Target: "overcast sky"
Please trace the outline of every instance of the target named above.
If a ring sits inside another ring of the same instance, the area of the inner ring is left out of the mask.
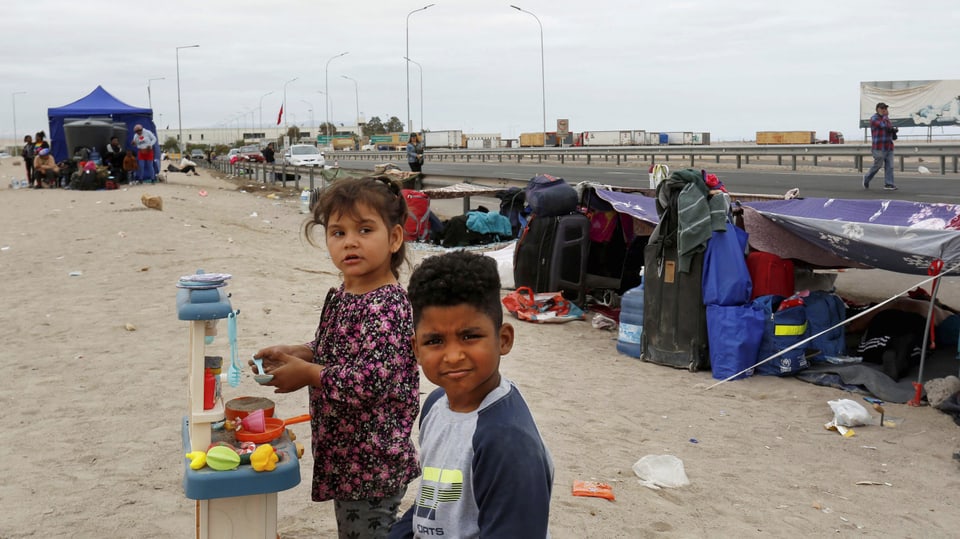
[[[753,139],[757,130],[815,130],[821,138],[833,129],[857,139],[860,80],[960,79],[960,8],[955,0],[814,0],[795,2],[763,0],[515,0],[518,6],[537,15],[543,27],[547,130],[555,130],[557,118],[568,118],[571,131],[630,129],[710,132],[714,141]],[[258,0],[163,0],[156,2],[34,0],[4,2],[0,29],[0,140],[12,137],[15,99],[17,135],[47,130],[46,110],[80,99],[99,85],[129,105],[147,107],[149,82],[156,123],[177,128],[177,46],[201,45],[179,51],[182,127],[259,126],[261,100],[263,125],[275,125],[285,88],[289,123],[304,125],[324,121],[325,96],[330,98],[331,122],[353,124],[358,94],[361,116],[407,120],[405,53],[408,13],[429,3],[422,0]],[[509,7],[510,0],[437,0],[433,7],[409,15],[409,55],[423,66],[423,120],[427,130],[459,129],[467,133],[499,133],[505,138],[542,130],[540,28],[535,17]],[[420,127],[420,72],[410,64],[410,117]]]

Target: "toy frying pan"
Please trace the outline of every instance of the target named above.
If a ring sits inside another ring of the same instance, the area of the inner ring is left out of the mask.
[[[235,432],[237,442],[252,442],[258,444],[269,442],[281,436],[286,426],[297,423],[307,422],[311,419],[309,414],[305,414],[284,420],[276,418],[264,418],[265,430],[261,433],[257,433],[241,430]]]

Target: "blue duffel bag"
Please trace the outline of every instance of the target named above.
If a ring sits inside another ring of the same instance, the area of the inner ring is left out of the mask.
[[[777,295],[766,295],[755,298],[754,303],[764,311],[766,320],[763,337],[760,347],[758,361],[762,361],[800,342],[809,335],[806,308],[799,296],[787,298]],[[810,365],[806,355],[806,346],[798,346],[757,367],[757,373],[763,375],[786,376],[795,374],[805,369]],[[797,303],[783,310],[779,310],[782,302],[788,299]]]

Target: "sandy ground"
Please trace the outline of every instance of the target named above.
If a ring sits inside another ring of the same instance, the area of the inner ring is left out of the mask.
[[[200,269],[231,274],[232,307],[239,309],[239,349],[242,358],[263,345],[307,341],[314,331],[325,290],[338,284],[337,272],[322,249],[309,246],[298,234],[303,219],[293,192],[268,199],[269,190],[214,178],[205,170],[200,177],[172,175],[168,183],[110,191],[8,190],[9,177],[22,175],[17,159],[0,162],[0,296],[4,299],[0,330],[4,375],[0,379],[0,445],[4,469],[0,483],[0,537],[190,537],[194,529],[194,502],[184,497],[180,424],[187,407],[188,324],[176,319],[176,279]],[[846,439],[822,427],[833,416],[826,401],[860,396],[793,380],[756,377],[705,390],[713,381],[709,372],[691,373],[638,361],[615,352],[615,334],[577,322],[563,325],[517,324],[517,344],[501,365],[505,375],[518,383],[530,404],[557,466],[550,522],[554,538],[809,536],[938,537],[954,535],[960,524],[957,508],[958,464],[950,456],[960,448],[959,429],[948,416],[928,407],[887,406],[887,416],[902,419],[898,428],[862,427]],[[335,537],[332,505],[309,502],[310,455],[301,461],[303,483],[279,495],[280,535],[285,538]],[[677,489],[652,490],[640,485],[630,466],[652,453],[682,458],[691,485]],[[840,276],[840,289],[865,297],[904,290],[920,279],[878,272],[847,272]],[[256,395],[274,397],[280,417],[291,417],[307,411],[306,393],[274,396],[245,374],[239,388],[224,387],[226,396]],[[617,501],[571,496],[571,485],[577,478],[611,482]],[[163,212],[144,208],[139,199],[144,192],[163,196]],[[954,279],[944,285],[944,301],[960,305],[960,288]],[[222,336],[206,351],[229,358],[228,342]],[[309,426],[291,426],[304,442],[309,440]]]

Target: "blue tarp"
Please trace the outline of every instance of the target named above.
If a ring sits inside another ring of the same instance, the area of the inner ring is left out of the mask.
[[[89,117],[109,117],[114,122],[122,122],[126,124],[128,133],[132,139],[134,125],[141,124],[145,128],[156,134],[156,128],[153,122],[153,109],[134,107],[121,101],[109,93],[101,86],[97,86],[90,94],[76,101],[60,107],[48,108],[49,136],[52,152],[56,161],[60,162],[69,158],[72,153],[72,149],[67,148],[64,127],[65,119],[85,119]],[[129,139],[120,143],[126,149],[135,149]],[[155,155],[160,156],[160,139],[155,148]]]
[[[848,261],[848,267],[869,267],[907,274],[926,275],[929,267],[937,259],[943,260],[945,270],[960,263],[960,205],[954,204],[912,202],[897,200],[875,200],[806,198],[800,199],[749,202],[742,204],[765,218],[758,223],[747,221],[747,228],[754,246],[754,236],[764,236],[766,231],[758,228],[777,228],[787,232],[785,242],[780,234],[778,241],[765,244],[762,249],[787,258],[796,258],[815,265],[836,267],[838,262]],[[598,196],[612,205],[615,210],[654,225],[659,222],[654,199],[638,194],[597,189]],[[810,244],[838,258],[827,259],[811,250],[804,251],[812,254],[806,258],[796,255],[795,244]]]

